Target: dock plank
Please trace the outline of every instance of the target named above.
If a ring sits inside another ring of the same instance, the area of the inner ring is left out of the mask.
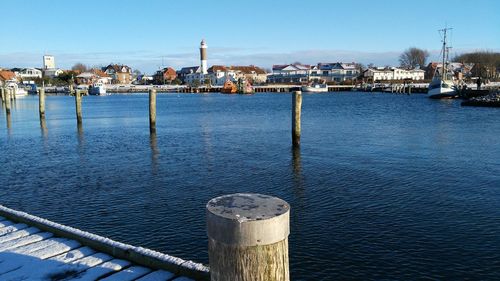
[[[6,253],[14,255],[9,260],[8,274],[4,274],[0,279],[9,280],[7,279],[26,280],[36,280],[51,273],[51,268],[57,267],[61,264],[56,260],[52,260],[48,262],[43,262],[44,259],[58,255],[71,249],[79,246],[78,242],[66,239],[62,240],[59,238],[54,238],[52,246],[33,251],[26,255],[22,255],[22,253],[8,252]],[[46,270],[33,271],[33,269],[41,266]]]
[[[5,220],[6,221],[1,221],[0,224],[0,228],[6,227],[12,225],[16,224],[15,223],[11,221]]]
[[[113,272],[119,271],[131,264],[129,261],[118,259],[113,259],[113,260],[97,265],[88,269],[72,279],[71,280],[89,281],[93,281],[98,279]]]
[[[71,263],[64,263],[57,259],[49,259],[45,260],[35,257],[28,256],[15,253],[2,253],[12,255],[8,264],[0,273],[0,280],[62,280],[66,278],[72,279],[74,275],[83,272],[91,267],[99,264],[108,259],[112,259],[108,255],[102,254],[96,255],[91,258],[85,259]],[[2,264],[0,264],[0,269],[2,269]],[[38,270],[33,270],[35,268]]]
[[[101,279],[103,281],[132,281],[145,275],[151,272],[151,269],[145,267],[139,266],[132,266],[111,275],[105,278]]]
[[[42,259],[46,259],[52,257],[62,254],[79,247],[82,245],[76,241],[67,239],[55,238],[52,240],[56,243],[53,244],[49,247],[42,248],[32,252],[28,255]],[[55,240],[57,239],[62,239],[60,240]]]
[[[170,272],[163,270],[157,270],[150,273],[149,274],[138,279],[136,280],[139,281],[166,281],[171,279],[176,275],[171,272]]]
[[[182,276],[177,278],[176,278],[171,281],[194,281],[194,280],[187,277]]]
[[[52,233],[44,232],[40,233],[39,233],[23,237],[16,239],[0,244],[0,252],[5,251],[33,243],[52,237],[53,235]]]
[[[60,238],[49,238],[36,242],[26,245],[10,249],[8,252],[17,253],[17,254],[26,255],[30,255],[31,257],[30,253],[43,249],[49,248],[56,244],[58,242],[66,241],[68,239]]]
[[[136,280],[139,281],[166,281],[172,279],[174,276],[174,274],[170,272],[162,270],[159,270],[152,272]]]
[[[21,230],[29,227],[27,225],[23,223],[18,223],[20,224],[15,224],[5,227],[0,228],[0,236],[2,236],[11,233],[15,231]]]
[[[88,256],[95,254],[96,252],[92,249],[89,247],[85,246],[80,248],[72,250],[66,253],[61,254],[57,256],[50,258],[50,260],[52,260],[63,263],[69,263]]]
[[[72,280],[95,280],[100,279],[108,281],[119,280],[162,281],[191,281],[192,279],[178,276],[186,274],[195,276],[201,280],[208,280],[208,269],[200,264],[184,260],[147,249],[133,246],[114,241],[110,239],[61,225],[23,213],[8,209],[0,205],[0,270],[0,280],[49,280],[53,281]]]
[[[32,227],[16,231],[0,236],[0,244],[13,240],[23,237],[33,234],[41,232],[38,228]]]

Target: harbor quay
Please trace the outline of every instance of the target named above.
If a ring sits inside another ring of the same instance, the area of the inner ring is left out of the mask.
[[[471,89],[477,83],[477,90],[498,89],[497,81],[500,77],[498,68],[494,69],[478,63],[450,62],[447,58],[440,62],[431,62],[427,65],[407,65],[378,67],[371,64],[367,66],[354,62],[319,62],[315,65],[298,63],[273,65],[271,70],[253,65],[243,65],[235,66],[215,65],[209,66],[209,50],[207,42],[203,38],[199,47],[200,54],[198,66],[183,67],[177,71],[172,67],[165,67],[157,71],[152,75],[146,75],[128,65],[114,63],[98,68],[91,68],[79,63],[74,65],[71,70],[64,70],[56,67],[54,55],[43,55],[43,68],[0,68],[0,86],[12,88],[19,95],[26,93],[36,94],[38,87],[46,85],[46,93],[72,93],[78,88],[92,95],[104,95],[108,93],[121,93],[144,92],[154,87],[157,92],[206,93],[212,92],[233,93],[290,92],[298,88],[305,92],[360,91],[402,93],[427,93],[435,73],[446,71],[454,81],[450,86],[454,91],[446,97],[462,96],[465,88]],[[449,48],[443,47],[443,54],[449,52]],[[443,43],[446,47],[446,34]]]

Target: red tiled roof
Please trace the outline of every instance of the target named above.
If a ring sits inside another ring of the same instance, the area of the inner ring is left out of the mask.
[[[0,80],[2,80],[7,81],[5,80],[10,80],[15,77],[15,73],[11,71],[5,70],[1,71],[0,72]]]
[[[92,72],[98,76],[103,77],[109,77],[109,75],[103,71],[98,69],[92,69],[91,72]]]
[[[249,66],[231,66],[230,69],[240,71],[246,74],[256,73],[257,74],[266,74],[266,72],[262,69],[258,67],[251,65]]]
[[[227,71],[227,67],[220,65],[214,65],[208,69],[208,72],[226,71]]]

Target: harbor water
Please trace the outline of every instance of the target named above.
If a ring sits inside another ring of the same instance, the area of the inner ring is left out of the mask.
[[[4,109],[0,114],[0,204],[130,244],[147,247],[186,259],[208,263],[204,205],[213,197],[240,192],[256,192],[280,197],[291,204],[290,267],[292,280],[397,280],[420,279],[463,280],[500,280],[500,109],[463,107],[455,100],[432,100],[423,95],[401,95],[341,92],[321,94],[303,94],[301,149],[293,150],[291,146],[291,95],[282,93],[246,95],[198,94],[157,94],[157,135],[149,135],[148,94],[127,94],[83,97],[83,127],[77,130],[74,98],[66,96],[46,96],[46,129],[40,129],[37,97],[30,96],[14,100],[9,127]]]

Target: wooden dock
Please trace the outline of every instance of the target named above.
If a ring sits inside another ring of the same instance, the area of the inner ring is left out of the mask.
[[[41,218],[7,208],[0,205],[0,280],[109,280],[168,281],[209,280],[209,272],[206,266],[143,248],[129,245],[114,241],[110,239],[58,224]]]

